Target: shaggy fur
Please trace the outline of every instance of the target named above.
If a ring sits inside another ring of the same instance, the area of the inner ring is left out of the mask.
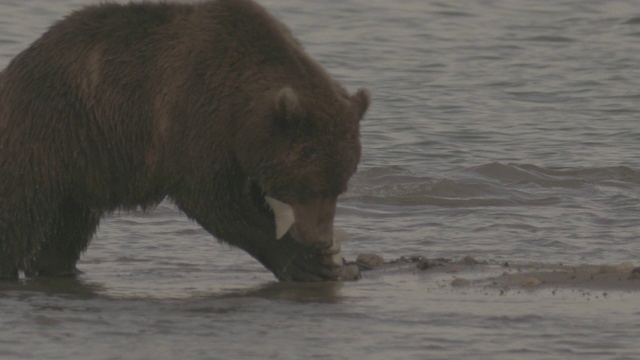
[[[306,54],[287,28],[261,7],[249,0],[219,0],[190,4],[158,3],[104,4],[83,8],[57,23],[17,57],[0,74],[0,277],[16,278],[21,270],[28,276],[58,276],[74,273],[77,260],[87,247],[103,214],[120,209],[151,208],[167,197],[189,216],[220,240],[245,250],[283,280],[328,280],[339,278],[339,268],[329,260],[336,197],[343,192],[360,159],[359,122],[371,101],[365,89],[351,96]],[[273,215],[264,202],[264,194],[290,204],[301,215],[285,237],[276,241]]]

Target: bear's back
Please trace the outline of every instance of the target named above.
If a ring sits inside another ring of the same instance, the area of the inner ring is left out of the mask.
[[[85,187],[97,187],[98,182],[124,189],[131,183],[143,185],[150,177],[158,177],[178,153],[185,151],[174,137],[181,136],[200,138],[207,147],[210,141],[197,133],[214,126],[216,133],[228,133],[230,126],[255,98],[276,86],[288,85],[319,97],[321,92],[333,94],[334,82],[303,50],[287,28],[256,3],[248,0],[216,0],[190,4],[145,2],[124,4],[108,3],[86,7],[57,22],[40,38],[10,62],[0,80],[0,169],[12,169],[46,163],[54,171],[78,178],[85,173],[92,173],[97,180]],[[139,200],[132,195],[137,187],[133,186],[127,195],[110,194],[109,198],[131,197],[134,204]],[[224,138],[220,137],[214,146],[220,146]]]

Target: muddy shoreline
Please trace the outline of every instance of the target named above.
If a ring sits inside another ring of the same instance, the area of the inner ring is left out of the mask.
[[[453,288],[475,287],[492,288],[502,291],[513,289],[552,289],[571,288],[610,291],[640,291],[640,267],[631,262],[625,262],[618,264],[580,264],[574,265],[537,262],[517,262],[486,260],[468,256],[459,259],[445,258],[430,258],[418,255],[408,256],[387,260],[376,254],[361,254],[353,261],[346,264],[352,266],[357,266],[363,278],[374,277],[387,273],[407,273],[424,276],[424,281],[437,281],[440,286],[449,286]]]

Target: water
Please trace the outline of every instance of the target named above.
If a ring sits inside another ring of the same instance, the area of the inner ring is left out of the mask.
[[[356,0],[312,2],[266,0],[262,3],[289,25],[311,53],[349,88],[368,87],[375,97],[362,128],[364,158],[348,192],[341,199],[337,222],[353,236],[344,247],[344,257],[352,261],[359,253],[376,253],[389,260],[407,256],[460,259],[470,254],[482,264],[417,269],[414,263],[399,263],[365,273],[362,281],[340,284],[280,284],[244,252],[220,245],[166,202],[150,213],[117,214],[105,220],[79,267],[86,273],[76,280],[43,280],[0,284],[0,359],[98,359],[327,358],[416,359],[634,359],[640,356],[638,310],[640,280],[628,280],[640,254],[640,123],[640,6],[632,0],[531,1],[487,0],[473,2]],[[89,0],[4,1],[0,5],[0,63],[2,67],[58,18]],[[580,271],[594,267],[598,269],[581,280]]]

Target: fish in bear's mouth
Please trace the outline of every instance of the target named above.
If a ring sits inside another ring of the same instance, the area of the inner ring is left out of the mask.
[[[296,222],[296,216],[292,206],[269,195],[263,189],[255,179],[249,179],[250,183],[250,191],[252,200],[255,206],[260,209],[261,213],[273,219],[275,226],[274,240],[277,241],[282,239],[289,232]],[[333,257],[333,262],[337,265],[342,265],[342,258],[340,254],[341,244],[349,240],[349,236],[347,232],[339,228],[334,227],[331,246],[321,250],[326,254]],[[295,241],[300,241],[292,236]]]

